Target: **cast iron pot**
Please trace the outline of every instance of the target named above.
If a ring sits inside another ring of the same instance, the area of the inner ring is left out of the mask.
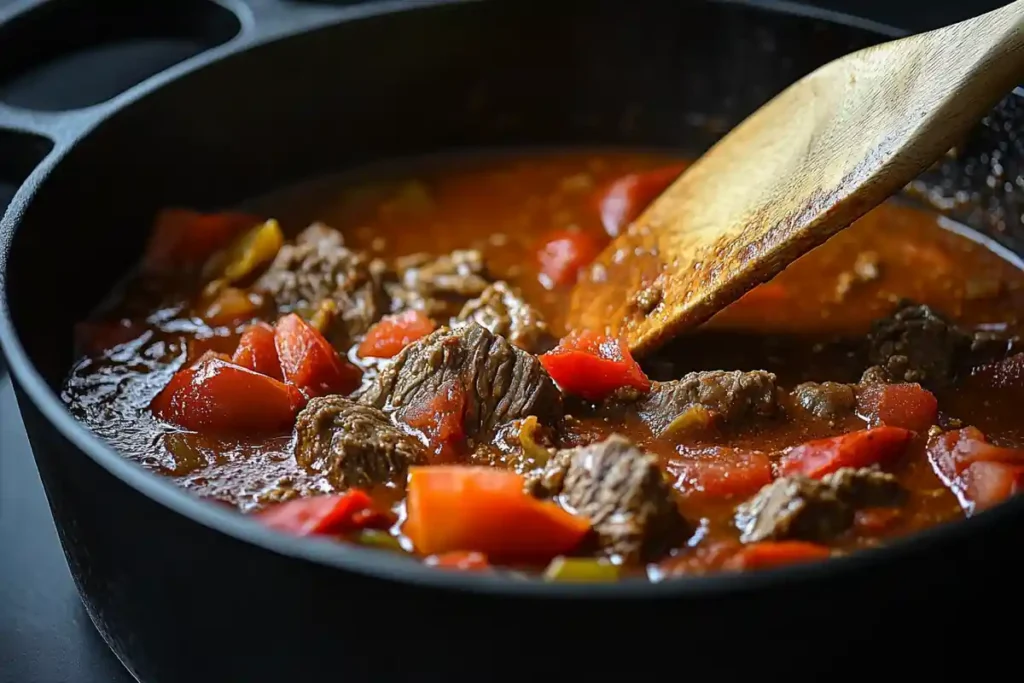
[[[72,329],[138,259],[153,212],[168,204],[214,210],[316,174],[387,157],[483,147],[613,145],[701,150],[784,86],[832,58],[896,34],[885,27],[784,3],[491,1],[319,4],[264,0],[218,0],[237,19],[238,35],[98,105],[64,113],[0,107],[0,121],[10,135],[31,134],[51,149],[18,192],[0,229],[0,336],[37,463],[68,563],[91,619],[118,657],[143,682],[207,681],[253,683],[328,675],[337,680],[479,680],[547,676],[642,675],[676,665],[673,677],[712,672],[729,681],[751,672],[800,679],[878,669],[878,658],[913,660],[919,674],[930,661],[906,647],[906,638],[925,634],[960,651],[981,628],[946,636],[940,626],[973,615],[991,599],[1006,607],[1017,572],[1011,556],[1024,513],[1024,499],[879,549],[830,562],[756,574],[588,586],[556,585],[436,570],[367,549],[279,535],[231,511],[202,501],[127,461],[71,418],[59,395],[72,359]],[[1020,250],[1018,103],[1011,95],[960,151],[927,179],[937,197],[963,192],[956,216],[1011,250]],[[983,182],[996,169],[1005,177],[993,185]]]

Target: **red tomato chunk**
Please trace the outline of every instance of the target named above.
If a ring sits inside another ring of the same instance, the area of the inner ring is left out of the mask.
[[[299,388],[309,397],[321,396],[331,394],[348,394],[357,388],[361,380],[361,371],[347,361],[343,360],[322,334],[293,312],[281,318],[275,327],[275,343],[285,382]]]
[[[385,316],[369,329],[358,350],[359,357],[392,358],[413,342],[433,332],[437,326],[422,312],[414,309],[410,309],[398,314]]]
[[[410,406],[403,416],[403,420],[410,426],[420,431],[442,460],[447,460],[454,456],[455,449],[465,438],[463,422],[467,405],[466,390],[455,381],[449,381],[442,386],[432,400],[422,405]]]
[[[280,361],[275,343],[275,329],[263,321],[252,325],[243,333],[232,358],[233,362],[241,366],[279,380],[283,379]]]
[[[830,557],[832,551],[827,547],[803,541],[767,541],[748,545],[744,547],[736,554],[724,562],[723,568],[737,570],[747,570],[770,569],[800,563],[823,560]]]
[[[267,376],[231,363],[210,352],[194,365],[178,371],[163,390],[152,400],[151,409],[159,418],[187,429],[199,432],[278,432],[290,429],[298,412],[305,403],[305,397],[295,388]]]
[[[396,521],[388,514],[373,509],[373,501],[365,491],[352,489],[341,495],[321,495],[278,503],[256,513],[255,517],[271,528],[297,535],[330,535],[341,534],[368,528],[387,528]]]
[[[834,437],[812,441],[786,450],[779,462],[779,470],[782,475],[801,474],[814,478],[818,478],[845,467],[857,468],[886,464],[903,453],[914,435],[907,429],[892,427],[878,427]]]
[[[968,514],[988,508],[1024,490],[1024,449],[1005,448],[988,443],[983,433],[973,426],[944,433],[929,440],[927,449],[929,459],[937,475],[957,497],[961,505]]]
[[[936,422],[938,414],[938,401],[934,395],[917,384],[893,384],[891,385],[870,385],[859,392],[857,401],[858,413],[867,420],[870,426],[884,425],[902,428],[924,433]]]
[[[545,286],[563,286],[575,284],[579,270],[590,264],[598,255],[601,249],[595,239],[583,233],[563,230],[550,233],[543,241],[537,252],[537,258],[541,275],[546,281]]]
[[[555,349],[539,357],[541,363],[554,380],[566,393],[573,394],[592,401],[602,400],[618,389],[629,387],[645,393],[650,390],[650,382],[638,364],[632,357],[625,342],[621,339],[589,331],[573,333],[562,339]]]
[[[773,480],[771,461],[766,454],[758,452],[745,452],[723,447],[716,447],[710,451],[694,457],[671,461],[666,469],[677,478],[674,487],[685,494],[702,494],[715,497],[747,496],[757,492],[761,488]]]
[[[638,218],[643,211],[679,177],[687,164],[673,164],[668,166],[641,173],[625,175],[613,182],[599,197],[599,210],[603,226],[609,235],[616,236],[628,225]]]

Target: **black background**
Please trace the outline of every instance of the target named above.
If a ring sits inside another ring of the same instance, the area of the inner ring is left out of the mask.
[[[3,363],[0,358],[0,683],[119,683],[133,680],[121,667],[94,630],[78,598],[60,550]],[[140,62],[146,61],[159,67],[177,60],[189,47],[165,42],[154,42],[147,47],[132,46],[130,64],[115,50],[108,53],[105,60],[92,55],[69,59],[62,67],[38,72],[21,85],[41,93],[50,92],[56,100],[66,101],[69,89],[89,87],[101,80],[107,85],[120,77],[128,84],[136,80]],[[902,0],[819,0],[818,6],[847,12],[913,31],[942,25],[1006,4],[989,0],[930,2]],[[0,0],[1,8],[12,0]]]

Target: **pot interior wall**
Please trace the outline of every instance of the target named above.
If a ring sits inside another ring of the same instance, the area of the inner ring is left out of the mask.
[[[136,102],[103,123],[71,151],[41,185],[16,234],[9,264],[8,294],[14,323],[33,361],[56,390],[71,363],[71,325],[90,311],[137,259],[155,210],[168,204],[215,210],[307,177],[389,157],[475,147],[616,145],[683,148],[697,153],[788,84],[824,62],[883,38],[868,31],[731,3],[685,2],[622,3],[609,0],[573,4],[573,11],[553,11],[550,2],[523,0],[514,3],[484,2],[457,3],[371,17],[288,38],[221,60]],[[36,294],[44,284],[61,292],[55,306]]]

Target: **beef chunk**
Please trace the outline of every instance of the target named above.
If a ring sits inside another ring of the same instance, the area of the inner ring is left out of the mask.
[[[834,490],[839,498],[855,508],[886,507],[901,505],[906,499],[907,492],[893,475],[870,468],[843,468],[823,477],[821,481]]]
[[[799,406],[816,417],[833,422],[853,412],[856,406],[856,395],[853,385],[830,382],[819,383],[808,382],[798,385],[793,391],[793,396]]]
[[[416,439],[397,428],[384,413],[374,407],[363,405],[339,396],[314,397],[299,414],[295,428],[295,460],[307,470],[324,474],[332,485],[339,489],[391,483],[403,483],[408,466],[425,462],[425,447]]]
[[[391,363],[381,370],[375,381],[359,392],[359,402],[390,412],[395,410],[401,417],[406,410],[426,407],[437,396],[454,386],[464,398],[463,425],[466,436],[477,439],[488,439],[504,423],[534,415],[543,422],[559,417],[562,412],[562,395],[537,359],[474,322],[455,329],[441,328],[405,348]]]
[[[399,282],[388,284],[388,291],[392,298],[392,309],[412,308],[424,311],[431,318],[442,319],[455,314],[468,299],[482,295],[489,283],[486,276],[486,269],[481,252],[477,250],[455,250],[449,254],[437,257],[424,253],[415,254],[397,259],[395,265]]]
[[[534,353],[538,352],[548,333],[548,328],[539,312],[525,301],[519,292],[502,281],[498,281],[486,288],[480,296],[467,302],[457,317],[458,321],[474,321],[493,333],[504,337],[521,349]]]
[[[590,520],[601,548],[607,554],[620,556],[627,562],[636,562],[653,558],[681,540],[687,530],[687,525],[678,510],[671,489],[665,481],[654,457],[642,453],[625,437],[613,435],[604,441],[581,447],[559,451],[543,470],[527,477],[525,490],[541,497],[560,495],[567,507]]]
[[[268,269],[255,283],[255,289],[273,298],[279,308],[308,315],[321,308],[322,302],[328,302],[334,312],[330,322],[350,338],[362,334],[386,312],[381,281],[385,270],[383,262],[371,259],[367,254],[346,249],[340,232],[319,224],[314,224],[301,233],[292,244],[284,245]]]
[[[796,539],[823,542],[843,533],[852,526],[856,510],[861,508],[900,505],[905,499],[906,491],[892,475],[871,469],[843,468],[818,480],[799,475],[780,478],[765,486],[752,498],[737,508],[735,522],[743,542],[755,542],[767,540]]]
[[[919,383],[933,388],[948,384],[955,376],[957,367],[970,348],[971,342],[970,336],[948,322],[927,306],[911,305],[900,309],[891,317],[876,322],[869,338],[868,358],[870,363],[881,368],[890,381]]]
[[[763,371],[704,371],[690,373],[678,380],[654,383],[650,392],[637,400],[636,408],[640,416],[650,427],[655,434],[660,433],[689,406],[701,404],[725,423],[736,423],[753,416],[770,416],[775,412],[777,405],[776,378],[774,374]]]

